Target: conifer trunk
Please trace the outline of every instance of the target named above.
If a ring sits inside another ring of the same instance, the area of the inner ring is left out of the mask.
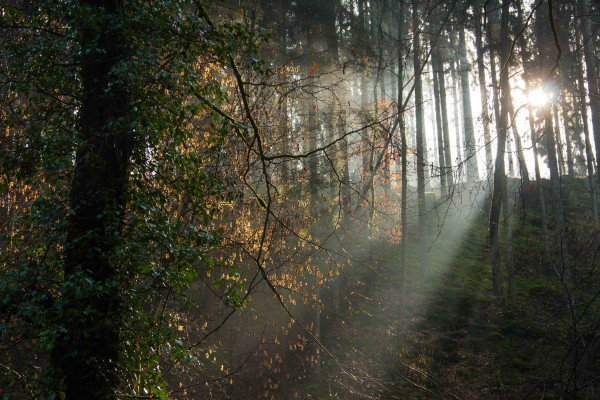
[[[426,231],[426,224],[425,219],[426,215],[425,190],[425,173],[427,169],[425,158],[425,152],[426,150],[425,141],[423,98],[421,71],[421,47],[419,34],[415,33],[413,40],[413,62],[415,74],[415,84],[414,88],[415,96],[416,136],[417,147],[416,152],[417,174],[417,183],[419,244],[419,269],[422,274],[426,273],[428,268],[427,264]],[[420,26],[419,6],[415,4],[412,17],[413,25],[415,27]]]
[[[491,172],[493,162],[492,151],[490,127],[490,121],[486,79],[484,59],[483,38],[483,29],[481,21],[481,16],[476,15],[475,20],[475,37],[476,41],[477,63],[479,85],[482,104],[482,118],[484,138],[485,143],[486,169],[487,173]]]
[[[471,94],[469,75],[469,65],[467,57],[465,33],[465,28],[466,18],[463,18],[462,24],[459,28],[459,59],[460,79],[462,95],[463,113],[463,127],[464,155],[466,166],[466,175],[468,184],[479,180],[478,165],[475,142],[471,101]]]
[[[435,116],[437,136],[437,142],[438,158],[440,174],[440,189],[442,198],[446,198],[448,193],[447,189],[446,174],[445,154],[444,133],[441,115],[441,99],[439,87],[437,65],[437,57],[433,51],[431,57],[431,62],[433,70],[433,81]]]
[[[597,228],[599,224],[596,183],[594,177],[594,159],[593,148],[591,142],[588,120],[587,105],[583,72],[583,65],[578,57],[576,60],[577,72],[576,70],[577,76],[579,106],[583,129],[585,144],[586,164],[588,176],[588,188],[590,195],[590,208],[595,227]],[[580,40],[579,27],[576,34],[577,40],[577,46],[579,49],[581,45]]]
[[[402,2],[397,18],[398,22],[398,41],[399,41],[397,53],[398,76],[397,85],[397,110],[399,117],[400,146],[401,168],[401,226],[400,259],[401,282],[400,293],[400,305],[401,315],[404,313],[406,300],[407,275],[408,265],[407,244],[408,238],[407,232],[408,228],[407,200],[408,202],[408,165],[407,158],[408,148],[406,140],[406,132],[405,123],[403,115],[403,102],[404,70],[403,47],[399,44],[404,37],[403,30],[405,23],[405,6]]]
[[[505,153],[507,137],[507,132],[509,128],[508,121],[508,103],[510,99],[507,95],[509,90],[509,81],[508,68],[502,68],[500,75],[500,86],[501,92],[499,98],[501,105],[494,105],[499,110],[500,117],[497,124],[498,128],[497,137],[497,148],[494,175],[494,180],[489,221],[489,247],[491,252],[492,262],[492,276],[493,292],[496,297],[502,295],[502,279],[501,254],[499,236],[499,228],[500,214],[502,203],[506,190]],[[510,4],[510,0],[503,0],[502,5],[501,32],[501,37],[506,37],[508,30],[508,13]],[[500,65],[507,65],[509,54],[508,43],[500,43]],[[493,54],[491,56],[493,60]]]
[[[447,187],[452,188],[454,184],[453,168],[450,142],[449,125],[449,121],[447,105],[447,95],[443,61],[442,57],[436,57],[437,74],[437,78],[439,86],[440,96],[440,107],[442,122],[443,139],[444,145],[445,169],[442,173],[446,176]]]
[[[582,15],[582,26],[584,53],[584,58],[586,69],[586,78],[587,82],[592,126],[591,125],[595,145],[596,155],[596,171],[600,170],[600,87],[598,75],[597,59],[594,48],[595,41],[593,39],[592,30],[590,22],[590,18],[587,14],[587,9],[589,5],[588,0],[578,0],[579,14]]]

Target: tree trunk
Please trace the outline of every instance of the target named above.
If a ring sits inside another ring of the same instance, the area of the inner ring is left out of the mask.
[[[437,144],[440,179],[440,189],[442,198],[446,198],[447,194],[446,169],[445,159],[446,155],[446,147],[444,144],[444,133],[441,114],[441,99],[438,80],[437,61],[437,57],[434,50],[431,56],[431,60],[433,76],[434,102],[436,127],[437,135]]]
[[[506,154],[508,165],[508,176],[513,177],[515,176],[514,160],[512,146],[512,142],[509,135],[507,137],[507,145]]]
[[[583,66],[579,58],[577,58],[577,77],[579,106],[583,128],[585,144],[586,164],[588,176],[588,189],[590,193],[590,208],[595,227],[599,227],[599,222],[597,198],[596,182],[594,178],[594,156],[590,136],[588,120],[587,105],[585,87],[585,83],[583,75]],[[581,48],[579,29],[576,35],[577,39],[577,48]]]
[[[533,153],[536,184],[538,194],[541,218],[541,223],[544,234],[544,244],[547,250],[548,246],[547,244],[548,234],[547,229],[548,225],[545,198],[541,177],[538,152],[537,147],[539,139],[536,129],[532,105],[528,103],[527,107],[529,124],[532,143],[532,149]],[[518,42],[520,49],[520,56],[523,67],[526,90],[529,94],[531,88],[530,84],[531,68],[530,60],[528,58],[527,43],[523,35],[519,35]],[[518,19],[521,25],[524,23],[522,8],[519,2],[518,5]]]
[[[541,109],[548,154],[548,166],[550,170],[550,179],[555,230],[556,247],[558,250],[557,259],[555,263],[555,271],[565,287],[567,300],[569,302],[572,286],[571,267],[568,254],[564,216],[562,204],[559,168],[559,160],[557,156],[555,131],[553,125],[552,104],[547,104]],[[553,46],[553,41],[545,23],[550,19],[548,4],[544,4],[536,10],[536,32],[538,47],[538,60],[540,71],[549,80],[553,78],[553,71],[548,71],[549,67],[553,65],[557,50]]]
[[[519,162],[519,168],[521,180],[521,201],[524,206],[528,206],[529,202],[529,198],[530,182],[528,169],[523,149],[521,138],[518,131],[517,124],[515,123],[516,115],[514,111],[514,106],[512,101],[512,97],[511,95],[508,103],[509,109],[509,116],[511,120],[511,126],[517,154],[517,158]]]
[[[64,328],[64,333],[59,334],[51,354],[52,365],[56,374],[57,384],[66,399],[112,399],[118,382],[120,307],[119,279],[112,255],[121,235],[127,199],[128,170],[132,149],[132,138],[129,133],[128,114],[130,98],[121,77],[112,70],[127,58],[124,35],[119,21],[122,1],[82,1],[90,12],[103,17],[93,19],[86,14],[86,21],[95,20],[95,24],[81,23],[81,47],[92,51],[83,54],[81,59],[82,103],[80,111],[80,127],[81,141],[78,146],[69,202],[70,215],[64,252],[64,284],[60,301],[60,322]]]
[[[560,128],[561,126],[560,120],[558,112],[558,107],[555,103],[552,109],[554,124],[554,129],[556,137],[556,148],[558,165],[559,177],[565,175],[565,162],[564,157],[562,137]]]
[[[591,113],[592,129],[596,153],[596,171],[600,170],[600,87],[598,77],[597,59],[594,47],[595,41],[594,41],[589,17],[587,14],[587,8],[590,7],[588,0],[579,0],[578,4],[579,8],[579,14],[583,16],[581,19],[582,27],[584,51],[584,57],[586,69],[586,75],[590,109]]]
[[[428,270],[427,262],[426,229],[426,224],[425,220],[426,214],[425,191],[425,174],[427,167],[425,160],[425,150],[426,152],[425,142],[423,96],[421,74],[420,72],[421,68],[421,48],[419,35],[415,33],[413,39],[413,62],[415,74],[415,100],[416,134],[417,147],[416,149],[417,179],[418,215],[419,237],[419,270],[423,276]],[[415,4],[412,17],[413,26],[417,27],[420,23],[419,6]]]
[[[403,113],[404,112],[403,105],[404,99],[403,95],[404,77],[404,56],[402,42],[405,38],[404,31],[406,24],[406,9],[404,3],[400,3],[397,18],[397,35],[398,39],[397,50],[397,64],[398,68],[397,91],[397,110],[399,121],[398,129],[400,134],[401,185],[401,194],[400,215],[401,219],[400,260],[400,272],[401,276],[400,291],[400,317],[404,315],[406,303],[407,274],[408,266],[408,233],[408,209],[407,205],[408,197],[408,164],[407,160],[408,152],[408,148],[406,140],[406,130]]]
[[[309,190],[311,202],[311,208],[314,212],[319,209],[321,205],[319,198],[320,177],[319,170],[319,159],[315,153],[308,158],[309,182]],[[308,146],[308,150],[312,151],[316,149],[318,144],[318,132],[319,128],[317,116],[317,99],[311,98],[306,101],[307,124]]]
[[[481,16],[477,15],[475,19],[476,28],[475,33],[477,57],[477,62],[479,85],[480,93],[482,104],[482,120],[485,145],[486,165],[486,169],[488,176],[492,169],[492,151],[490,127],[489,102],[488,104],[487,86],[484,60],[483,39],[482,41],[483,31],[481,20]]]
[[[442,173],[446,175],[447,185],[451,189],[454,184],[453,168],[450,142],[449,123],[447,105],[446,83],[445,82],[444,65],[442,57],[436,57],[437,61],[437,76],[440,94],[440,108],[442,120],[442,126],[444,147],[445,169]]]
[[[460,78],[462,94],[463,114],[463,121],[464,157],[466,165],[466,175],[468,184],[479,180],[478,165],[475,142],[471,101],[471,94],[469,75],[469,65],[467,57],[465,34],[465,29],[466,17],[459,28],[459,60]]]
[[[360,113],[363,119],[362,122],[366,125],[368,118],[368,93],[367,64],[366,66],[367,55],[366,48],[360,48],[359,50],[362,55],[362,59],[361,62],[366,64],[361,66],[360,86],[361,96],[361,108]],[[370,129],[365,129],[361,132],[362,174],[362,181],[366,182],[369,175],[370,155],[371,150]],[[360,46],[366,46],[367,42],[367,38],[365,0],[358,0],[358,24],[359,22],[358,33]],[[366,186],[362,192],[369,193],[369,188]]]
[[[462,181],[462,174],[459,172],[463,169],[464,155],[461,137],[460,120],[460,96],[457,83],[457,72],[455,66],[455,60],[450,59],[449,61],[451,82],[451,88],[453,115],[455,137],[456,151],[456,158],[455,163],[457,167],[457,171],[456,181],[458,182]]]
[[[281,105],[281,136],[283,139],[281,145],[283,155],[284,154],[289,154],[290,152],[289,143],[291,139],[289,136],[291,126],[288,115],[289,111],[288,104],[289,100],[287,96],[283,95],[280,99]],[[291,181],[290,176],[290,163],[288,159],[283,159],[281,166],[281,184],[284,188]]]
[[[539,157],[537,148],[540,137],[538,137],[537,131],[535,125],[533,113],[531,105],[528,105],[529,122],[532,141],[532,149],[534,157],[534,164],[536,180],[536,184],[538,193],[541,216],[541,223],[544,234],[544,243],[547,249],[548,231],[547,213],[544,190],[542,182],[539,161]]]
[[[281,123],[282,131],[281,137],[283,137],[282,146],[282,150],[283,154],[289,154],[290,150],[289,145],[290,139],[289,135],[291,128],[290,120],[288,115],[289,111],[289,97],[285,93],[280,97],[282,118]],[[278,27],[279,32],[281,64],[282,66],[286,65],[288,61],[287,52],[287,36],[286,32],[287,18],[287,9],[285,1],[280,1],[280,23]],[[282,170],[281,171],[282,186],[286,186],[291,181],[290,172],[290,161],[283,158],[281,166]]]
[[[490,65],[490,73],[493,91],[493,107],[496,129],[499,132],[502,128],[500,121],[501,118],[500,113],[500,108],[499,87],[497,73],[495,52],[498,45],[498,42],[492,28],[497,19],[496,14],[494,11],[497,8],[496,1],[494,1],[486,6],[485,14],[488,16],[488,23],[486,26],[486,33],[488,38]],[[503,66],[502,61],[499,65]]]
[[[325,223],[320,219],[324,212],[325,202],[321,200],[320,193],[323,181],[320,171],[319,153],[314,153],[306,160],[308,168],[308,188],[310,199],[309,215],[315,221],[309,231],[311,235],[317,236]],[[319,116],[323,114],[320,109],[322,103],[316,93],[308,93],[304,101],[305,125],[308,151],[313,151],[318,147],[321,134],[321,126]],[[305,69],[309,70],[316,63],[323,63],[322,59],[318,58],[316,28],[312,25],[317,18],[317,12],[314,6],[308,4],[304,9],[304,24],[303,28],[306,35],[305,58]],[[312,319],[314,336],[319,339],[321,335],[321,307],[322,299],[318,267],[314,272],[315,301],[312,305]],[[318,376],[321,366],[320,351],[315,344],[315,356],[316,362],[315,369]],[[307,82],[308,86],[314,83],[317,79],[311,75]]]
[[[502,68],[500,75],[500,85],[501,91],[500,99],[502,107],[495,105],[495,108],[500,109],[500,116],[498,126],[497,148],[494,175],[494,185],[492,195],[491,208],[489,222],[489,243],[492,259],[492,274],[493,292],[495,296],[501,296],[502,290],[501,254],[499,238],[499,223],[502,200],[505,195],[506,190],[505,153],[507,136],[507,132],[509,128],[508,120],[509,100],[508,94],[510,89],[509,82],[508,68]],[[507,37],[508,31],[508,16],[510,0],[503,0],[502,4],[501,37]],[[504,66],[508,66],[509,56],[508,42],[500,44],[500,64]],[[493,53],[491,57],[493,60]]]
[[[565,136],[564,146],[567,158],[566,160],[567,174],[570,177],[575,177],[573,150],[575,143],[581,142],[573,140],[575,135],[575,126],[576,112],[574,107],[578,93],[576,82],[577,68],[576,64],[577,52],[572,51],[572,45],[574,42],[574,36],[575,28],[570,26],[571,17],[576,11],[576,2],[559,2],[558,20],[556,26],[559,39],[563,54],[560,63],[561,68],[559,70],[561,89],[560,104]],[[569,117],[569,112],[573,113],[573,118]],[[568,101],[569,96],[573,101]]]
[[[511,209],[509,206],[509,199],[507,191],[505,189],[502,198],[503,220],[503,224],[506,246],[506,251],[504,252],[507,274],[507,294],[510,301],[514,302],[517,294],[516,283],[516,277],[513,253],[512,234],[511,214]]]
[[[572,178],[576,177],[575,176],[574,164],[573,151],[573,130],[574,128],[572,124],[568,122],[569,120],[568,114],[567,103],[563,94],[561,103],[562,115],[564,124],[565,140],[564,146],[566,151],[567,158],[566,162],[567,166],[567,175]],[[576,99],[576,94],[573,92],[573,99]]]

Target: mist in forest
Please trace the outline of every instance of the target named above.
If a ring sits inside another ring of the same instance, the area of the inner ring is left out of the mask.
[[[598,175],[600,146],[599,4],[591,0],[557,1],[492,0],[486,1],[305,0],[85,1],[72,2],[5,2],[0,5],[0,331],[0,398],[64,399],[167,399],[596,399],[600,390],[600,331]]]

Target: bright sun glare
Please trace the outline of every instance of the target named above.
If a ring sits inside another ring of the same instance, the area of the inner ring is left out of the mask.
[[[552,93],[545,90],[541,88],[537,88],[532,90],[528,94],[528,101],[531,105],[538,106],[542,106],[547,104],[551,101]]]

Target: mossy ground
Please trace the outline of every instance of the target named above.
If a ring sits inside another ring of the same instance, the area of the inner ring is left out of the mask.
[[[456,226],[448,228],[452,235],[441,234],[429,251],[429,267],[425,275],[415,266],[419,246],[412,240],[409,250],[408,295],[404,305],[400,304],[399,290],[401,283],[399,246],[381,242],[372,243],[373,264],[353,277],[355,286],[346,292],[345,308],[334,312],[324,311],[328,321],[322,333],[323,342],[338,360],[323,356],[319,377],[312,393],[313,398],[442,399],[594,399],[594,384],[575,388],[575,382],[583,382],[582,376],[594,377],[599,363],[586,361],[573,368],[573,317],[569,315],[564,289],[554,270],[551,257],[545,249],[538,209],[533,207],[513,216],[513,245],[518,295],[514,301],[492,296],[490,259],[485,251],[487,228],[485,215],[471,216],[468,228],[458,233]],[[576,312],[582,328],[591,329],[598,318],[597,303],[590,293],[591,284],[578,289],[578,298],[586,298],[587,312]],[[573,246],[584,246],[590,233],[572,207],[568,207],[573,255],[581,250]],[[582,204],[586,197],[578,182],[567,182],[565,189],[572,202]],[[597,278],[592,261],[576,264],[577,270]],[[597,327],[591,332],[597,336]]]

